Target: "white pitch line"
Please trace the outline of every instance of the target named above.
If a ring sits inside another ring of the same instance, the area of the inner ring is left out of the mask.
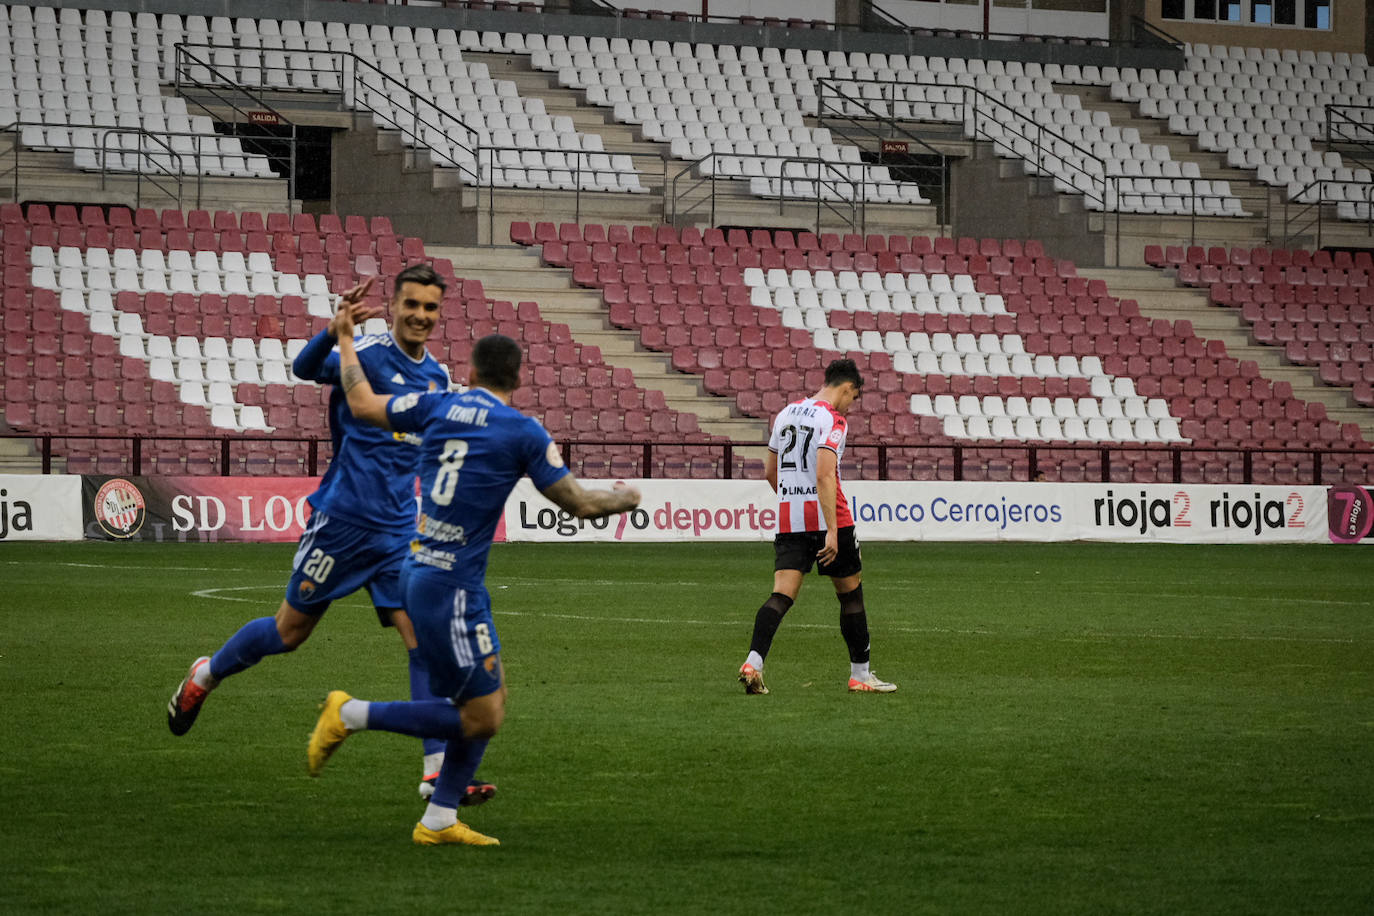
[[[131,570],[154,572],[173,571],[203,572],[208,573],[255,572],[259,570],[248,568],[188,566],[146,566],[48,561],[3,561],[3,565],[31,567],[38,566],[47,566],[94,569]]]
[[[220,592],[270,589],[281,589],[280,583],[273,584],[229,587],[208,588],[194,591],[190,593],[192,597],[259,604],[259,599],[244,598],[221,595]]]

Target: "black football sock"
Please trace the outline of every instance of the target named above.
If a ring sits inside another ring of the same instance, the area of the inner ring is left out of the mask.
[[[841,608],[840,629],[847,646],[851,663],[856,664],[866,664],[870,657],[870,639],[861,585],[852,591],[837,596]]]
[[[757,612],[750,647],[751,652],[757,652],[760,658],[766,658],[777,630],[783,618],[792,605],[794,600],[777,592],[771,594]]]

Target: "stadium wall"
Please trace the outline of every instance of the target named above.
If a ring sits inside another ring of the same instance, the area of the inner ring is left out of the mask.
[[[1369,47],[1370,14],[1368,0],[1332,0],[1332,28],[1328,30],[1233,23],[1202,23],[1163,18],[1161,14],[1161,0],[1124,0],[1128,5],[1133,4],[1143,7],[1142,18],[1182,41],[1218,45],[1356,53],[1365,53]]]
[[[845,486],[861,539],[892,542],[959,541],[1226,543],[1373,543],[1374,494],[1362,487],[1129,484],[980,483],[855,481]],[[0,475],[0,541],[93,539],[166,542],[295,542],[311,512],[306,499],[318,484],[318,478],[33,476]],[[583,522],[561,511],[523,479],[509,498],[496,540],[515,542],[745,542],[770,540],[777,528],[776,501],[762,481],[634,480],[645,496],[638,510],[610,519]]]
[[[684,22],[546,13],[527,13],[317,0],[34,0],[27,5],[190,15],[310,20],[488,31],[594,36],[767,47],[915,54],[930,56],[999,59],[1046,63],[1144,68],[1181,68],[1184,62],[1182,52],[1169,48],[1104,47],[1051,43],[949,38],[847,30],[771,28],[720,23]]]

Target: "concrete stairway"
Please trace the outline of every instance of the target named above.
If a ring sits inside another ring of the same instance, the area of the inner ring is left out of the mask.
[[[701,429],[742,442],[759,442],[767,437],[766,421],[736,415],[732,400],[706,393],[699,378],[675,370],[668,355],[642,349],[636,333],[610,326],[604,304],[598,291],[573,287],[569,270],[541,266],[538,254],[531,249],[507,247],[442,247],[430,245],[425,249],[429,255],[450,258],[459,277],[481,280],[487,298],[514,302],[536,301],[545,320],[568,324],[577,343],[599,346],[606,364],[631,369],[639,386],[662,391],[670,408],[698,415]],[[452,367],[460,378],[463,367]]]
[[[1285,245],[1285,218],[1292,217],[1286,247],[1318,247],[1313,227],[1307,225],[1313,217],[1302,218],[1296,205],[1285,210],[1286,193],[1259,180],[1254,171],[1230,167],[1225,154],[1201,149],[1195,137],[1170,133],[1166,120],[1141,115],[1135,104],[1111,100],[1107,87],[1059,86],[1056,90],[1079,97],[1084,109],[1106,111],[1114,126],[1138,129],[1142,143],[1167,146],[1174,161],[1194,161],[1204,179],[1228,181],[1250,218],[1173,218],[1139,215],[1122,216],[1123,264],[1143,264],[1135,258],[1136,249],[1168,239],[1175,243],[1230,246]],[[1374,246],[1374,240],[1362,226],[1337,219],[1332,206],[1324,209],[1321,245]]]
[[[1152,318],[1190,321],[1199,337],[1222,339],[1231,357],[1240,360],[1255,360],[1263,375],[1273,381],[1289,381],[1295,397],[1324,404],[1330,417],[1337,422],[1357,422],[1366,438],[1374,438],[1374,411],[1355,404],[1349,389],[1329,386],[1321,382],[1316,369],[1290,364],[1281,349],[1254,341],[1248,324],[1236,309],[1211,306],[1205,290],[1178,286],[1171,276],[1151,268],[1119,269],[1079,268],[1080,276],[1105,280],[1111,296],[1137,300],[1142,315]]]
[[[42,474],[42,460],[32,438],[0,438],[0,474]],[[53,462],[53,473],[63,473],[65,469],[65,461],[55,458]],[[3,422],[3,413],[0,411],[0,433],[9,433],[13,431]]]
[[[600,134],[606,151],[630,155],[642,183],[658,206],[657,216],[647,221],[702,226],[734,225],[816,229],[818,221],[824,231],[884,233],[927,233],[938,224],[934,205],[904,206],[872,204],[861,210],[862,226],[857,228],[844,221],[843,215],[815,204],[789,202],[780,207],[777,201],[764,200],[749,194],[747,181],[716,181],[714,210],[710,201],[709,183],[695,188],[700,180],[692,175],[689,162],[671,158],[668,145],[645,139],[638,127],[614,122],[609,109],[587,104],[585,92],[559,86],[555,74],[533,69],[526,55],[464,53],[465,60],[486,63],[493,78],[513,80],[522,96],[543,99],[547,114],[569,116],[579,132]],[[612,211],[609,216],[598,216],[600,203],[582,214],[581,221],[627,222]],[[544,219],[565,221],[551,211]],[[623,198],[627,195],[594,195],[598,197]]]

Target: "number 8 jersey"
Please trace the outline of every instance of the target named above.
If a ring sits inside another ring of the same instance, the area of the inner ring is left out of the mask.
[[[825,400],[807,398],[791,403],[779,413],[774,422],[768,446],[777,456],[777,472],[779,508],[778,532],[784,533],[826,530],[826,523],[818,502],[817,456],[820,449],[828,449],[836,454],[836,519],[838,528],[852,527],[854,523],[839,477],[839,461],[843,454],[847,430],[846,420]]]
[[[446,581],[474,590],[483,586],[490,546],[504,511],[506,500],[518,480],[527,473],[541,492],[569,473],[554,442],[536,419],[525,416],[480,387],[460,393],[407,394],[391,398],[386,408],[392,429],[423,435],[419,470],[421,481],[421,512],[409,562],[440,571]]]

